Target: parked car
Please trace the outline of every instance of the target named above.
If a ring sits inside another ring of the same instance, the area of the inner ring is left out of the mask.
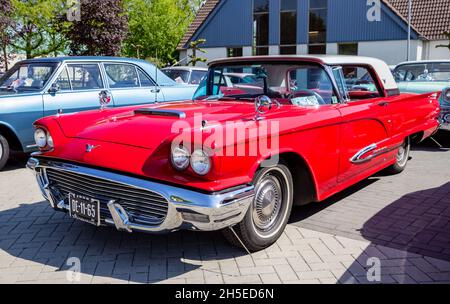
[[[65,113],[98,108],[99,102],[99,93],[113,107],[156,102],[185,100],[192,98],[195,88],[178,85],[150,63],[137,59],[102,57],[62,57],[27,60],[18,63],[0,80],[0,171],[7,162],[10,149],[27,152],[37,150],[33,135],[33,122],[42,117],[55,114],[59,111]]]
[[[450,60],[436,60],[432,61],[419,61],[400,63],[394,70],[394,75],[401,92],[409,92],[422,94],[425,93],[438,91],[442,91],[440,100],[441,110],[441,129],[450,131]]]
[[[35,137],[40,150],[29,159],[27,166],[35,171],[38,183],[44,196],[56,210],[69,212],[72,217],[96,225],[112,225],[121,231],[168,232],[181,229],[206,231],[219,230],[234,244],[243,245],[250,251],[260,250],[274,243],[281,236],[290,215],[292,206],[320,202],[383,169],[398,173],[404,170],[409,159],[410,143],[426,139],[438,129],[439,92],[421,95],[400,93],[388,66],[383,61],[365,57],[263,56],[230,58],[211,63],[209,77],[202,82],[193,101],[90,111],[73,115],[52,116],[35,122]],[[225,94],[220,88],[227,85],[224,74],[236,68],[254,74],[261,80],[258,93]],[[347,91],[342,70],[349,67],[366,69],[378,91]]]
[[[187,66],[177,66],[175,67],[170,67],[162,69],[162,72],[176,82],[182,84],[199,85],[201,81],[207,74],[208,69],[206,68],[195,67]]]

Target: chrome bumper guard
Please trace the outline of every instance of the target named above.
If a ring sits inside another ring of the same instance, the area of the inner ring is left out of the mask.
[[[69,172],[111,181],[140,189],[148,190],[159,194],[167,200],[168,206],[167,214],[163,222],[157,225],[137,223],[133,222],[132,218],[120,204],[120,201],[108,201],[107,205],[111,218],[105,218],[102,224],[115,226],[117,230],[130,232],[137,231],[155,233],[166,233],[182,229],[205,231],[216,231],[234,225],[242,221],[255,195],[253,186],[245,186],[216,194],[207,194],[123,175],[61,162],[32,157],[28,160],[27,167],[35,173],[38,184],[44,197],[56,211],[69,211],[69,205],[65,200],[57,201],[52,191],[46,172],[48,168],[62,172]]]

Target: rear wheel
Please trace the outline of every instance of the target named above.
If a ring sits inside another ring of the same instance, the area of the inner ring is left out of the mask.
[[[240,239],[247,249],[252,252],[261,250],[270,246],[280,237],[284,230],[291,212],[293,200],[293,182],[291,174],[289,170],[285,165],[280,164],[274,167],[261,169],[256,175],[254,180],[255,190],[255,197],[242,222],[238,224],[233,228]],[[224,229],[223,233],[226,239],[236,246],[242,247],[241,243],[229,229]]]
[[[8,160],[10,152],[8,141],[0,134],[0,170],[2,170],[6,164],[6,163]]]
[[[398,174],[402,172],[403,172],[407,165],[408,159],[409,161],[410,151],[410,139],[406,138],[404,142],[400,148],[399,149],[396,158],[396,163],[390,167],[388,169],[389,173],[394,174]]]

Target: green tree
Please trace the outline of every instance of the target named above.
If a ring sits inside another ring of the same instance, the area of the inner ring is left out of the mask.
[[[50,55],[57,55],[65,51],[67,44],[67,40],[64,35],[69,23],[65,21],[63,17],[66,11],[66,1],[62,0],[11,0],[12,8],[12,17],[14,24],[11,29],[12,33],[11,45],[16,51],[25,53],[27,58],[31,58]]]
[[[0,66],[4,66],[5,70],[8,70],[8,62],[10,55],[8,53],[8,49],[10,45],[11,39],[11,32],[10,30],[13,24],[13,22],[10,16],[11,12],[12,12],[12,8],[10,0],[0,0],[0,48],[1,52],[0,61]]]
[[[205,50],[199,47],[207,41],[204,39],[199,39],[195,41],[191,41],[189,44],[190,48],[192,51],[192,55],[189,55],[190,61],[189,60],[188,65],[190,64],[193,66],[197,66],[195,65],[199,62],[207,62],[207,59],[202,57],[197,56],[199,51],[201,53],[206,53],[206,50]]]
[[[158,61],[166,63],[175,61],[176,47],[183,36],[187,28],[194,17],[202,1],[196,0],[125,0],[125,8],[128,13],[129,25],[129,34],[124,44],[123,51],[126,56],[142,58],[158,58]]]
[[[125,39],[128,30],[127,17],[125,13],[122,0],[98,0],[94,1],[88,0],[81,0],[81,13],[80,20],[72,23],[69,30],[66,35],[70,41],[70,52],[74,55],[91,55],[96,56],[100,55],[111,56],[115,56],[120,55],[123,40]]]

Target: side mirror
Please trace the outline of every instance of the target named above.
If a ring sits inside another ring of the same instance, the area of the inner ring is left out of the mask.
[[[58,83],[53,83],[50,88],[49,87],[48,93],[53,94],[54,94],[60,91],[60,87]]]

